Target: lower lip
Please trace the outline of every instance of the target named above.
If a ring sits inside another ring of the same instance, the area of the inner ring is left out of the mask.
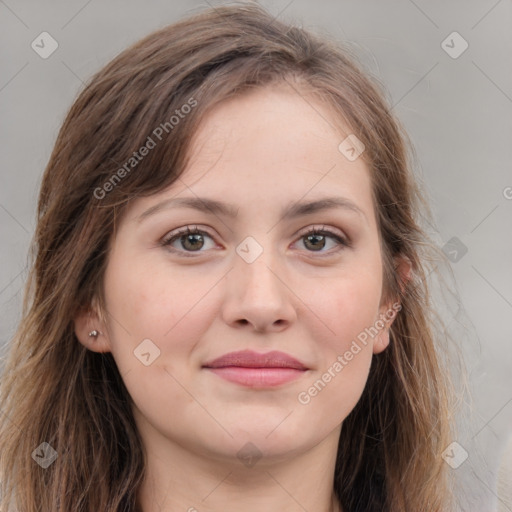
[[[206,368],[220,377],[228,381],[249,387],[268,387],[277,386],[294,380],[300,378],[307,371],[290,368],[258,368],[236,367],[223,367],[221,368]]]

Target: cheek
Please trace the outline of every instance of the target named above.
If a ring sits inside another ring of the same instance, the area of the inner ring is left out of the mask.
[[[373,316],[373,311],[364,313],[347,302],[340,315],[333,317],[335,334],[321,348],[323,355],[319,360],[319,365],[311,379],[300,390],[296,398],[300,408],[305,407],[310,414],[323,417],[325,423],[323,427],[327,432],[339,425],[351,412],[361,397],[367,381],[373,356],[372,342],[371,338],[361,336]],[[341,299],[337,306],[345,305]]]
[[[304,409],[305,415],[322,418],[322,429],[328,432],[343,422],[357,404],[364,390],[368,377],[371,361],[371,349],[363,346],[358,353],[352,355],[351,361],[345,359],[346,353],[341,354],[335,358],[321,371],[297,395],[298,407]]]
[[[146,416],[150,417],[156,410],[165,417],[169,408],[169,403],[179,404],[183,408],[193,404],[193,400],[186,394],[178,383],[186,381],[188,354],[192,349],[202,327],[199,318],[193,317],[196,311],[193,307],[195,295],[193,290],[184,286],[185,293],[176,293],[180,278],[176,276],[166,275],[154,267],[149,271],[145,269],[132,267],[127,268],[120,265],[111,271],[105,280],[107,293],[107,306],[109,310],[109,330],[112,353],[127,389],[138,409]],[[169,418],[173,417],[169,411]]]
[[[176,322],[185,315],[196,295],[193,283],[181,274],[177,272],[171,273],[165,265],[156,265],[128,257],[120,261],[113,260],[109,266],[105,278],[105,284],[107,303],[110,313],[120,322],[124,319],[128,331],[146,335],[150,332],[156,332],[161,336],[171,329]]]
[[[105,277],[106,295],[109,318],[109,329],[112,352],[119,366],[127,370],[140,363],[134,357],[134,352],[144,340],[150,339],[155,346],[154,350],[159,356],[155,361],[154,366],[169,364],[179,358],[172,356],[186,356],[207,328],[211,319],[205,307],[207,300],[205,294],[215,285],[215,280],[204,275],[193,276],[184,272],[170,272],[168,266],[142,264],[138,266],[132,257],[130,265],[120,262],[109,267]],[[175,368],[168,368],[174,372]]]
[[[377,317],[381,296],[381,277],[379,273],[374,274],[358,272],[350,276],[336,280],[336,284],[324,290],[323,295],[318,293],[318,304],[316,308],[331,330],[330,345],[337,350],[347,350],[352,340],[374,324]]]
[[[373,353],[373,338],[368,333],[370,328],[374,325],[380,301],[381,290],[379,274],[373,276],[360,273],[348,278],[338,279],[335,286],[324,288],[323,292],[311,297],[313,309],[329,328],[328,335],[319,336],[323,341],[321,349],[323,355],[314,376],[301,391],[297,399],[300,404],[318,412],[330,410],[328,423],[333,428],[345,418],[357,403],[365,387],[369,372]]]

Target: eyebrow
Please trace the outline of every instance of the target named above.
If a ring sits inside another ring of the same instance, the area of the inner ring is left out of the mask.
[[[174,198],[165,200],[149,208],[135,219],[138,223],[161,211],[173,208],[191,208],[206,213],[211,213],[220,216],[234,218],[238,215],[238,210],[234,205],[211,199],[195,197],[188,198]],[[282,210],[280,220],[287,220],[302,216],[310,215],[320,211],[340,208],[357,213],[367,221],[365,213],[354,203],[349,199],[338,196],[326,197],[314,201],[291,203]]]

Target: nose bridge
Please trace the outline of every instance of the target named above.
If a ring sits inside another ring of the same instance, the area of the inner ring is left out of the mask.
[[[229,274],[224,305],[224,313],[227,323],[251,323],[256,329],[261,330],[292,321],[295,315],[290,292],[286,284],[286,278],[283,274],[284,265],[280,262],[276,247],[265,247],[252,237],[248,237],[237,246],[232,270]]]
[[[282,287],[283,285],[279,276],[280,269],[283,267],[278,262],[276,247],[271,247],[268,236],[261,244],[252,237],[248,237],[239,244],[236,250],[237,254],[235,261],[236,281],[240,280],[240,283],[245,291],[244,296],[249,295],[255,298],[259,297],[266,300],[274,300],[283,293]]]

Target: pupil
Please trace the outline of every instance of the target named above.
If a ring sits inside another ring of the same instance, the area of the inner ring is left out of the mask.
[[[194,247],[196,248],[201,246],[202,244],[202,240],[199,239],[203,236],[199,234],[191,234],[186,237],[186,243],[191,242],[191,246],[192,250]],[[196,243],[199,242],[199,245]],[[192,239],[192,243],[191,241]]]
[[[324,239],[324,236],[322,235],[309,235],[307,238],[308,242],[312,242],[311,241],[316,239],[317,240],[320,238]],[[318,245],[314,244],[313,247],[314,248],[323,248],[323,245]],[[325,240],[321,240],[324,242],[325,242]]]

